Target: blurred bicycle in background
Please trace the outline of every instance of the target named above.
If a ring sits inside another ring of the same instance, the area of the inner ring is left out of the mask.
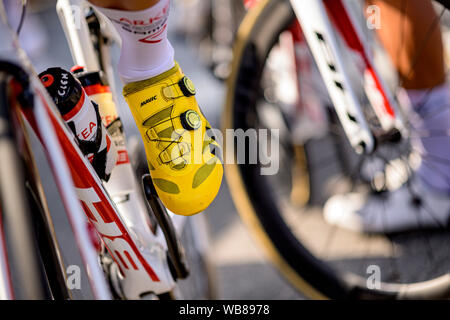
[[[236,34],[225,109],[223,115],[223,130],[249,132],[245,140],[234,137],[225,146],[234,153],[234,162],[226,165],[227,180],[236,206],[241,216],[283,275],[302,292],[313,298],[401,299],[420,298],[448,298],[450,294],[450,264],[448,223],[438,221],[424,199],[426,195],[406,187],[411,196],[411,205],[422,213],[417,218],[418,227],[415,231],[370,233],[350,231],[324,220],[323,209],[328,200],[336,195],[363,190],[382,199],[409,182],[422,157],[426,162],[433,156],[416,149],[412,141],[418,137],[411,136],[411,120],[407,112],[408,105],[401,88],[401,83],[383,47],[377,42],[373,29],[369,31],[364,14],[364,1],[304,1],[262,0],[249,11]],[[248,160],[262,155],[260,149],[270,149],[267,141],[261,141],[257,133],[263,130],[275,139],[266,140],[279,143],[275,156],[280,168],[274,175],[262,175],[261,170],[268,162],[266,158],[253,165]],[[439,24],[447,35],[449,1],[433,1],[437,14],[436,20],[431,22],[430,31]],[[239,143],[245,146],[246,153],[243,161],[239,161]],[[420,227],[422,219],[433,222],[436,228]],[[444,132],[425,132],[430,138],[449,135]],[[387,207],[380,206],[374,215],[389,219],[383,212]],[[415,62],[420,57],[426,38],[416,51]],[[442,164],[448,166],[449,159],[442,159]],[[448,179],[448,170],[441,174]]]

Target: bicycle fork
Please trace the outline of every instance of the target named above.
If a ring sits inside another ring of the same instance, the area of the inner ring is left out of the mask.
[[[377,141],[393,137],[399,138],[404,131],[405,126],[397,103],[376,70],[371,59],[367,46],[362,39],[351,16],[342,0],[290,0],[291,4],[297,17],[306,40],[322,77],[344,131],[351,145],[358,154],[371,153],[376,149]],[[346,44],[360,59],[364,66],[364,91],[382,127],[382,132],[374,135],[365,117],[362,106],[358,99],[355,88],[350,79],[349,71],[345,68],[345,51],[340,48],[335,29],[333,25],[338,29]]]

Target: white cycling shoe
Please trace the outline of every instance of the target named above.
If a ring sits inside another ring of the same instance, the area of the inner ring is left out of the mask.
[[[405,185],[392,192],[387,192],[380,194],[374,194],[352,193],[332,196],[325,204],[323,212],[325,220],[329,223],[347,229],[358,232],[375,233],[389,233],[434,228],[444,228],[448,225],[450,214],[450,196],[446,195],[441,195],[431,192],[420,182],[418,178],[411,179],[409,188]],[[414,199],[421,198],[418,201]]]

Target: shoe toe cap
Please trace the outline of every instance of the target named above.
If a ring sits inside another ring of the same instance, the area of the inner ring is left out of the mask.
[[[181,183],[181,178],[178,182],[179,192],[173,193],[164,192],[161,188],[157,188],[158,194],[164,205],[172,212],[176,214],[190,216],[202,212],[213,202],[220,188],[223,174],[223,167],[219,160],[217,164],[213,169],[205,180],[198,185],[195,185],[189,181],[193,180],[190,174],[185,183]]]

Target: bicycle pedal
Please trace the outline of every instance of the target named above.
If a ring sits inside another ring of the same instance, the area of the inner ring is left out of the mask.
[[[175,279],[185,279],[189,274],[189,269],[187,263],[184,249],[180,242],[170,216],[168,214],[166,209],[159,198],[152,181],[150,174],[144,174],[142,177],[143,188],[147,200],[163,233],[167,243],[168,250],[169,264],[172,274]]]

